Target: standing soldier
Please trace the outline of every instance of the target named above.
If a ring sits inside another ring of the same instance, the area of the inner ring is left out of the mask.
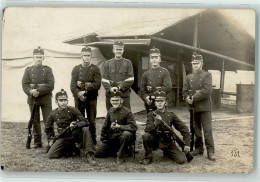
[[[40,107],[41,107],[44,124],[45,124],[47,118],[52,109],[52,102],[51,100],[52,96],[52,92],[54,88],[54,77],[51,68],[42,64],[44,57],[44,50],[38,47],[38,49],[34,49],[33,53],[34,65],[30,67],[27,67],[23,76],[22,82],[22,86],[24,91],[28,96],[27,102],[29,105],[30,111],[32,112],[33,103],[35,100],[36,104],[35,113],[34,117],[33,126],[34,144],[33,148],[41,148],[42,146],[40,119]]]
[[[56,158],[65,157],[72,153],[76,148],[75,143],[82,143],[82,153],[87,157],[87,161],[91,164],[97,163],[93,160],[94,148],[91,136],[88,125],[88,121],[82,115],[79,110],[75,108],[68,105],[68,97],[66,92],[62,89],[60,92],[56,93],[55,98],[55,102],[57,103],[58,107],[50,113],[46,122],[45,130],[50,148],[47,152],[48,158]],[[59,136],[61,137],[55,141],[53,140],[52,136],[53,126],[55,122],[57,125],[57,129],[59,134],[63,133],[63,136]]]
[[[127,108],[122,105],[123,100],[121,97],[122,93],[118,91],[112,93],[110,100],[112,107],[108,111],[105,122],[102,128],[101,133],[101,141],[103,142],[99,149],[95,152],[95,157],[102,158],[113,156],[117,153],[117,163],[120,164],[124,163],[124,159],[125,155],[129,148],[136,140],[136,136],[137,126],[131,111]]]
[[[143,143],[145,151],[145,158],[143,162],[146,165],[152,162],[153,158],[153,154],[152,153],[153,149],[160,148],[163,152],[164,155],[179,164],[184,164],[187,160],[184,153],[178,148],[174,139],[174,138],[167,128],[163,125],[162,120],[170,127],[174,126],[176,130],[180,131],[181,134],[186,145],[184,147],[184,152],[189,152],[190,148],[190,138],[188,127],[173,113],[167,111],[166,106],[166,93],[163,91],[155,91],[155,99],[156,111],[150,112],[148,113],[146,126],[144,135],[142,136],[143,140]]]
[[[202,70],[203,64],[203,60],[202,56],[198,54],[193,54],[191,65],[192,63],[193,72],[187,76],[184,86],[183,90],[186,96],[186,101],[189,105],[193,105],[194,109],[194,124],[193,122],[196,137],[195,142],[195,150],[191,152],[195,156],[199,154],[203,155],[204,150],[203,145],[202,132],[202,128],[203,128],[205,143],[207,150],[207,155],[210,160],[215,161],[216,159],[214,153],[214,144],[212,131],[211,104],[212,80],[212,75],[208,72]],[[188,94],[189,91],[191,91],[191,95]]]
[[[104,65],[104,72],[102,76],[102,83],[106,91],[106,107],[108,111],[112,106],[110,102],[111,94],[115,91],[121,91],[123,100],[124,100],[123,105],[124,106],[130,109],[131,109],[130,104],[130,97],[131,87],[134,81],[134,77],[133,68],[131,61],[122,57],[124,50],[124,43],[119,41],[115,41],[113,47],[113,52],[115,55],[115,57],[111,59],[106,61]]]
[[[98,90],[100,89],[101,83],[101,78],[100,69],[95,65],[91,64],[91,60],[92,52],[90,47],[85,47],[81,49],[82,64],[78,65],[73,68],[72,73],[71,83],[70,87],[74,97],[75,103],[75,107],[79,109],[83,116],[85,116],[85,110],[86,110],[88,121],[89,119],[90,124],[91,125],[89,125],[94,145],[98,144],[97,143],[96,138],[96,126],[95,122],[97,110],[97,102]]]
[[[141,88],[140,86],[141,92],[141,97],[144,101],[145,103],[145,107],[147,111],[147,113],[151,111],[154,111],[156,108],[154,104],[154,97],[153,93],[156,91],[156,87],[161,87],[161,90],[165,92],[167,94],[171,91],[172,85],[170,75],[168,70],[167,69],[160,66],[161,58],[160,50],[156,48],[152,48],[150,51],[150,60],[152,68],[144,72],[141,79]]]

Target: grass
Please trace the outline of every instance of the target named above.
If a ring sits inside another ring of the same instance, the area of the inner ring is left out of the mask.
[[[213,122],[213,131],[217,161],[213,162],[208,160],[205,153],[201,156],[195,157],[191,163],[187,163],[183,165],[179,165],[168,159],[163,157],[161,149],[154,152],[154,162],[147,166],[140,164],[144,156],[144,150],[142,142],[142,137],[144,126],[139,124],[138,128],[136,146],[136,151],[138,151],[135,158],[128,158],[125,164],[118,166],[116,163],[116,158],[96,159],[97,165],[92,166],[87,163],[85,157],[78,157],[55,159],[48,159],[44,148],[40,149],[26,149],[25,144],[27,136],[27,123],[23,123],[1,122],[1,164],[4,168],[4,171],[21,172],[106,172],[132,172],[185,173],[251,173],[253,169],[253,119],[248,119],[246,120],[229,120]],[[96,119],[98,140],[99,142],[100,131],[105,119]],[[134,114],[137,121],[145,121],[146,117],[145,113]],[[45,147],[47,143],[45,134],[43,134],[43,140]],[[239,152],[240,157],[231,155],[233,150],[233,154]],[[102,143],[98,142],[98,146]]]

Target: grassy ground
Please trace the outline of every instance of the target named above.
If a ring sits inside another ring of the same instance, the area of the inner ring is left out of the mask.
[[[27,136],[26,123],[21,123],[1,122],[1,164],[4,168],[4,171],[27,171],[50,172],[135,172],[155,172],[166,173],[170,172],[177,173],[251,173],[253,169],[253,119],[245,119],[243,120],[233,120],[217,121],[213,122],[213,132],[215,143],[217,161],[215,162],[210,161],[206,158],[206,154],[194,158],[193,162],[182,165],[179,165],[166,158],[164,158],[160,150],[154,151],[154,162],[150,165],[145,166],[140,164],[144,156],[144,151],[141,137],[143,133],[144,126],[140,124],[137,134],[136,149],[138,152],[135,159],[131,158],[128,158],[126,163],[120,166],[117,166],[115,158],[101,159],[97,159],[97,165],[91,166],[87,163],[85,157],[79,157],[56,159],[49,160],[47,157],[44,149],[25,149],[25,144]],[[138,121],[145,121],[146,117],[144,113],[135,114],[135,119]],[[100,132],[104,119],[98,119],[97,122],[98,139],[99,141]],[[46,147],[46,138],[44,134],[43,142],[44,141]]]

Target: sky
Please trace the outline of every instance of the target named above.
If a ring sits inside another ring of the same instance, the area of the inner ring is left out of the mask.
[[[107,29],[118,26],[126,26],[137,24],[149,20],[166,20],[167,18],[174,21],[183,16],[191,16],[200,9],[172,9],[168,8],[162,9],[149,8],[144,9],[138,8],[61,8],[21,8],[6,8],[3,17],[2,33],[3,49],[3,56],[7,50],[18,50],[27,48],[31,49],[40,45],[44,42],[50,44],[55,41],[61,42],[69,38],[82,35],[104,29]],[[233,9],[224,9],[220,11],[246,31],[253,37],[255,37],[255,15],[253,10]]]

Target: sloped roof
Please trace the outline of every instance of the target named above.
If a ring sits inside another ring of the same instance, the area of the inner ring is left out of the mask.
[[[193,45],[194,27],[195,18],[198,17],[198,46],[203,49],[245,62],[254,65],[255,49],[255,39],[244,29],[227,16],[223,14],[221,10],[210,9],[206,10],[196,9],[192,11],[182,11],[184,10],[175,11],[171,14],[165,17],[160,17],[160,19],[152,19],[149,16],[145,17],[140,21],[126,23],[118,27],[103,29],[83,38],[76,37],[73,39],[65,41],[65,43],[82,45],[86,44],[95,45],[98,47],[103,47],[102,52],[105,57],[104,48],[104,44],[111,45],[114,39],[120,39],[125,42],[126,45],[138,45],[129,42],[130,38],[137,41],[146,39],[147,41],[142,43],[145,47],[142,48],[147,52],[150,47],[155,46],[161,49],[162,55],[173,57],[182,52],[183,61],[189,62],[193,51],[179,46],[170,46],[164,43],[151,40],[151,37],[158,37],[167,40],[173,41],[192,46]],[[221,64],[223,60],[218,57],[207,54],[203,54],[204,57],[208,65],[208,69],[221,69]],[[232,61],[228,60],[225,65],[226,70],[248,69],[252,70],[252,67],[246,67],[243,65],[235,64]],[[87,41],[95,38],[93,37],[94,35],[97,41]]]

